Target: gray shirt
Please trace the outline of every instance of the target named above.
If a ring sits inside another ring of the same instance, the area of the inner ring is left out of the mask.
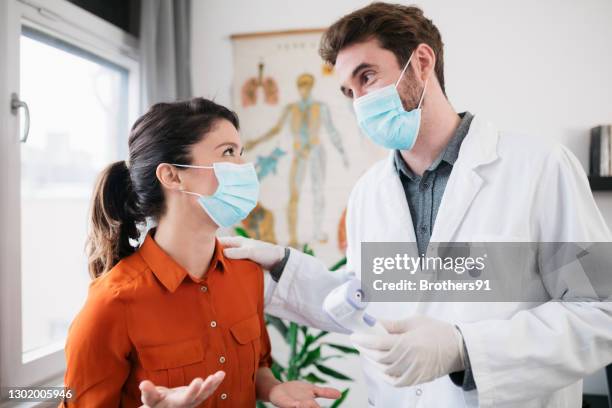
[[[468,132],[473,116],[470,112],[458,114],[462,119],[454,134],[446,147],[423,174],[422,176],[416,175],[407,165],[401,155],[399,150],[395,150],[395,165],[400,177],[408,204],[415,232],[419,254],[425,253],[430,240],[433,227],[445,188],[458,155],[461,144]]]
[[[403,159],[399,150],[395,150],[395,165],[400,177],[408,204],[414,228],[419,254],[425,254],[430,240],[433,227],[445,188],[451,173],[454,164],[458,157],[461,144],[468,132],[473,116],[470,112],[458,114],[462,119],[453,136],[445,148],[424,173],[420,176],[416,175],[407,165]],[[451,380],[466,391],[472,390],[476,388],[467,351],[464,343],[464,371],[450,374]]]

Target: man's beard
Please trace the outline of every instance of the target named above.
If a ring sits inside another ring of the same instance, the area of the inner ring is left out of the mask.
[[[410,111],[416,109],[419,103],[423,90],[423,86],[419,85],[416,81],[412,72],[407,72],[407,75],[402,79],[398,85],[398,92],[403,106],[406,111]]]

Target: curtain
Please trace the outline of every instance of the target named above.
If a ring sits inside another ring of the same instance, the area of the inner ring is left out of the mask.
[[[141,60],[141,110],[146,111],[150,105],[159,102],[167,102],[190,98],[192,94],[191,71],[190,65],[191,61],[191,23],[190,18],[191,0],[142,0],[141,5],[140,38]]]

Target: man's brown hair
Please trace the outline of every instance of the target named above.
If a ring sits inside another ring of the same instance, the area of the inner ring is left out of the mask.
[[[323,35],[320,46],[319,53],[326,63],[335,65],[338,53],[347,46],[374,38],[378,41],[381,47],[394,53],[400,67],[404,66],[413,51],[419,44],[424,43],[430,46],[434,51],[436,58],[434,70],[443,92],[445,92],[443,65],[443,44],[440,33],[431,20],[425,17],[421,9],[415,6],[409,6],[379,2],[378,1],[344,16],[329,27]]]

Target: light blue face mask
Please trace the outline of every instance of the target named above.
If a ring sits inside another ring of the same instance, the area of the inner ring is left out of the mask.
[[[222,227],[229,227],[246,218],[256,205],[259,193],[259,184],[256,171],[252,163],[238,164],[227,162],[217,162],[210,166],[171,164],[178,167],[213,169],[218,182],[218,187],[213,195],[208,196],[188,191],[180,190],[185,193],[197,196],[199,204],[215,223]]]
[[[407,112],[403,106],[398,92],[397,87],[411,61],[413,54],[411,54],[396,83],[370,92],[354,100],[353,105],[360,128],[373,142],[388,149],[409,150],[414,146],[419,132],[421,117],[421,105],[427,84],[426,80],[417,108]]]

